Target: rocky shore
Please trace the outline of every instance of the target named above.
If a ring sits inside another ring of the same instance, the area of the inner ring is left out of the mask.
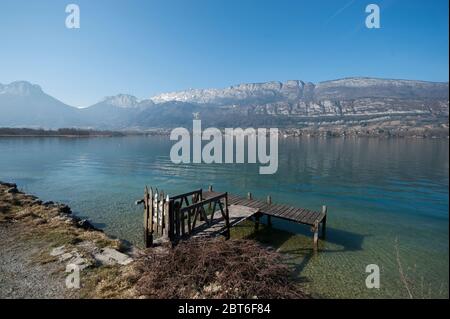
[[[20,192],[15,184],[0,182],[0,298],[131,298],[136,296],[133,286],[136,280],[133,274],[133,258],[139,254],[136,248],[127,246],[120,240],[111,238],[101,231],[93,227],[89,221],[80,219],[73,215],[70,208],[66,205],[52,202],[43,202],[34,196]],[[70,266],[80,269],[80,289],[66,287],[66,280],[70,272]]]
[[[40,298],[51,299],[74,298],[183,298],[191,299],[218,298],[232,299],[239,298],[310,298],[298,284],[292,270],[284,262],[284,256],[252,240],[213,238],[186,241],[174,247],[162,245],[144,250],[131,246],[120,240],[112,238],[94,227],[89,221],[76,218],[67,205],[51,202],[43,202],[35,196],[21,192],[15,184],[0,182],[0,298]],[[68,278],[72,276],[75,267],[79,272],[79,287],[68,286]]]

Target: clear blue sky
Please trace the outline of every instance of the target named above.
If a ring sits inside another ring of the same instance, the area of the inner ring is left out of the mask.
[[[109,95],[127,92],[143,99],[162,92],[192,88],[223,87],[238,83],[296,79],[314,82],[352,76],[366,76],[443,81],[448,81],[448,23],[448,0],[291,0],[168,0],[154,1],[122,0],[0,0],[0,83],[25,80],[41,85],[46,92],[71,105],[88,106]],[[370,3],[377,3],[381,8],[381,30],[365,29],[365,6]],[[65,6],[70,3],[79,4],[81,11],[81,30],[65,29]]]

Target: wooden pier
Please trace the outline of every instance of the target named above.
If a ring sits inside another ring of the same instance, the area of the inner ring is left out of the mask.
[[[144,199],[137,202],[137,204],[144,204],[144,235],[145,247],[152,246],[154,235],[168,240],[174,244],[181,240],[199,237],[209,237],[223,235],[230,238],[230,228],[243,221],[252,218],[255,222],[255,229],[258,229],[261,217],[266,215],[270,227],[272,218],[278,218],[289,221],[310,226],[313,233],[313,248],[317,251],[319,236],[319,231],[324,239],[326,232],[327,207],[323,206],[320,212],[292,206],[272,203],[270,195],[266,200],[254,199],[250,192],[245,197],[213,191],[211,185],[207,192],[200,189],[171,197],[161,191],[145,188]]]

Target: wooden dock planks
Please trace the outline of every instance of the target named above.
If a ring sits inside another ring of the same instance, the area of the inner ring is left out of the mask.
[[[209,224],[205,223],[199,226],[197,230],[193,233],[192,238],[206,237],[212,237],[217,236],[223,233],[227,228],[224,219],[219,216],[221,214],[216,213],[214,218]],[[236,226],[236,225],[249,218],[258,212],[258,210],[250,207],[232,204],[228,207],[229,211],[229,219],[230,227]]]
[[[313,233],[314,251],[318,250],[319,229],[321,228],[322,238],[325,238],[327,218],[327,206],[323,206],[321,212],[313,211],[308,209],[279,204],[273,204],[271,196],[267,197],[266,201],[254,199],[251,193],[244,197],[226,193],[214,192],[211,185],[209,190],[204,192],[200,189],[187,193],[166,198],[163,193],[156,192],[154,200],[152,189],[145,188],[144,199],[136,202],[136,204],[144,204],[144,238],[146,247],[151,246],[153,241],[153,231],[176,244],[180,240],[196,237],[210,237],[225,234],[226,238],[230,239],[230,228],[249,218],[253,217],[255,221],[255,230],[257,230],[261,216],[266,214],[268,226],[272,225],[271,218],[274,217],[310,226]],[[212,211],[211,215],[206,214],[205,205],[207,210]]]
[[[228,200],[230,205],[236,205],[249,207],[254,209],[263,214],[306,225],[313,226],[322,222],[325,217],[324,213],[286,205],[276,204],[269,204],[266,202],[261,200],[251,199],[229,194]],[[212,191],[203,192],[203,198],[207,199],[215,196],[220,193]]]

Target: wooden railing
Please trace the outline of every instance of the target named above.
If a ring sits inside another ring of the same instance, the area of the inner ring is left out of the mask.
[[[174,205],[173,210],[174,218],[173,216],[174,225],[173,232],[168,235],[175,240],[175,241],[192,235],[196,233],[197,227],[204,226],[210,226],[214,219],[214,217],[217,208],[219,208],[222,216],[225,221],[225,223],[227,234],[227,238],[229,238],[229,222],[228,201],[228,197],[227,193],[223,193],[205,200],[199,201],[191,205],[185,207],[181,207],[177,205]],[[208,209],[204,209],[207,205]],[[197,222],[201,222],[201,224],[197,224]]]
[[[225,221],[227,239],[230,235],[230,231],[228,205],[228,197],[227,193],[223,193],[203,201],[202,195],[203,193],[202,189],[195,190],[190,192],[170,197],[162,191],[154,190],[151,188],[145,187],[143,199],[136,202],[136,204],[144,204],[144,243],[145,247],[151,247],[155,236],[170,240],[173,244],[192,235],[201,227],[209,226],[212,222],[217,208],[219,209],[221,214]]]

